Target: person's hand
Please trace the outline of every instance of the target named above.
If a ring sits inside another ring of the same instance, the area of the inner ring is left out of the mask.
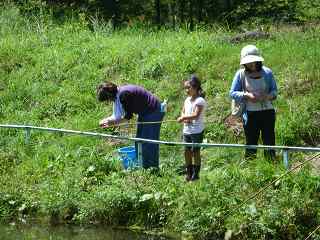
[[[103,128],[107,128],[111,127],[109,124],[105,123],[106,124],[101,124],[100,127]]]
[[[180,123],[184,121],[184,120],[183,116],[181,116],[176,120]]]
[[[259,97],[254,94],[250,92],[245,92],[244,95],[245,98],[250,101],[255,103],[255,102],[259,101]]]
[[[192,121],[193,120],[185,119],[184,116],[181,116],[176,120],[181,123],[183,122],[184,123],[191,123]]]
[[[103,119],[99,122],[99,126],[103,128],[107,128],[110,127],[110,123],[108,119],[106,118],[104,119]]]

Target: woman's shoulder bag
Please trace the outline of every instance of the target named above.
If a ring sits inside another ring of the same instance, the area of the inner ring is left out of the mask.
[[[241,101],[241,102],[236,101],[233,99],[232,98],[231,107],[231,115],[235,117],[242,117],[243,112],[244,113],[246,105],[245,106],[245,102]],[[243,68],[240,72],[240,79],[243,92],[245,89],[245,71]]]

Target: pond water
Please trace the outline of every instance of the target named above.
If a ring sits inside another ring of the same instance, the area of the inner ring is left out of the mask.
[[[149,235],[126,230],[115,229],[99,227],[92,227],[64,226],[52,227],[48,226],[32,225],[0,225],[0,240],[29,240],[33,239],[46,240],[88,240],[174,240],[171,238],[160,236]]]

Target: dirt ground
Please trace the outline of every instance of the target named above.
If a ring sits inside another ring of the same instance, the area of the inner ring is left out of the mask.
[[[309,162],[310,165],[312,169],[312,173],[315,175],[320,175],[320,155],[319,155]],[[297,161],[292,164],[291,163],[290,169],[292,169],[296,167],[302,163],[302,161]],[[297,172],[302,169],[304,165],[301,167],[300,167],[293,171],[296,172]],[[305,160],[309,159],[311,156],[310,157],[303,159]]]
[[[310,163],[313,169],[313,172],[318,175],[320,175],[320,156],[319,156],[314,159],[316,160],[312,160]]]

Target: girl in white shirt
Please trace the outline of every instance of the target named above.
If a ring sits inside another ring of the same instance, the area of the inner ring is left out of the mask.
[[[204,94],[201,87],[201,83],[199,79],[194,75],[192,75],[191,78],[184,83],[184,87],[188,96],[184,101],[184,105],[182,109],[181,116],[176,120],[184,124],[183,131],[183,136],[184,142],[191,143],[202,143],[203,139],[204,129],[204,117],[206,106],[206,102],[204,98]],[[186,146],[184,156],[185,154],[186,176],[186,181],[193,181],[199,179],[199,176],[201,164],[200,147],[198,146]]]

